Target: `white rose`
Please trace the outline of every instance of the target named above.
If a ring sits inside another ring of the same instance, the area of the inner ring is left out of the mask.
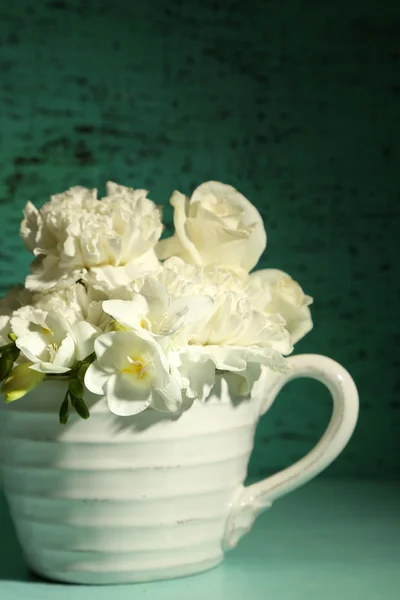
[[[180,257],[187,263],[202,265],[219,264],[234,270],[249,272],[257,263],[266,246],[266,235],[262,219],[256,208],[241,194],[231,186],[211,181],[202,184],[194,192],[190,200],[178,191],[174,192],[170,201],[174,209],[174,218],[175,234],[170,238],[159,242],[156,249],[159,258],[164,259],[174,256]]]
[[[95,342],[95,352],[98,359],[88,367],[85,377],[85,385],[93,393],[106,396],[110,410],[115,414],[123,416],[136,414],[151,406],[155,409],[164,412],[176,412],[182,404],[182,395],[180,382],[171,375],[167,359],[160,346],[153,338],[141,336],[139,332],[129,331],[116,331],[101,335]]]
[[[107,187],[108,195],[99,202],[95,191],[80,187],[75,187],[62,194],[53,196],[39,211],[29,202],[25,209],[25,217],[21,225],[21,236],[29,250],[37,257],[32,266],[32,273],[27,279],[26,284],[29,289],[41,291],[60,286],[66,287],[80,279],[103,280],[102,270],[108,271],[106,279],[121,279],[120,285],[124,285],[125,270],[135,269],[141,272],[157,268],[159,264],[153,249],[161,234],[162,228],[159,211],[153,202],[147,198],[147,192],[143,190],[135,190],[108,182]]]
[[[284,272],[274,269],[266,269],[257,271],[250,275],[250,279],[253,283],[257,284],[265,289],[265,302],[263,309],[266,313],[275,314],[280,314],[286,322],[286,328],[290,334],[292,343],[295,344],[311,330],[313,326],[309,305],[313,302],[312,298],[304,293],[300,285]]]
[[[92,353],[94,349],[94,341],[101,331],[86,321],[80,321],[70,324],[65,317],[62,312],[54,310],[50,312],[29,305],[14,311],[10,321],[11,331],[17,336],[16,345],[26,359],[32,363],[31,369],[44,373],[66,373],[73,367],[76,362],[82,360]]]

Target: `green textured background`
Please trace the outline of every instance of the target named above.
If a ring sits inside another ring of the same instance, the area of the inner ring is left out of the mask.
[[[381,477],[399,475],[400,401],[399,396],[400,294],[396,236],[399,230],[400,10],[400,1],[247,0],[200,2],[179,0],[141,2],[88,0],[38,2],[22,0],[12,3],[0,0],[0,193],[1,205],[0,290],[24,278],[30,259],[17,236],[22,207],[28,198],[40,205],[49,195],[78,184],[104,189],[106,179],[151,190],[150,198],[165,205],[174,187],[188,193],[201,182],[212,178],[234,185],[256,204],[263,215],[269,239],[262,265],[288,270],[314,298],[314,331],[298,345],[297,351],[327,354],[345,365],[355,378],[361,397],[361,418],[352,442],[327,473]],[[285,466],[306,452],[320,435],[331,411],[327,392],[314,382],[300,381],[290,384],[260,425],[249,474],[259,476]]]

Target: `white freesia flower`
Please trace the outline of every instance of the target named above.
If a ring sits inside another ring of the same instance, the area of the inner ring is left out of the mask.
[[[129,329],[147,332],[154,337],[159,338],[176,334],[184,328],[188,337],[190,334],[191,328],[197,324],[203,323],[212,309],[213,301],[210,296],[204,295],[172,296],[164,285],[154,277],[148,277],[140,287],[140,293],[133,293],[133,300],[110,300],[103,302],[103,310],[119,324]]]
[[[202,184],[195,190],[190,200],[178,191],[174,192],[170,201],[174,209],[175,234],[171,238],[158,242],[157,251],[160,260],[175,256],[180,257],[187,263],[202,265],[217,264],[241,272],[249,272],[257,263],[266,246],[266,235],[262,219],[256,208],[241,194],[234,187],[213,181]]]
[[[16,344],[25,358],[32,363],[31,369],[44,373],[67,373],[77,361],[82,360],[92,353],[94,348],[94,341],[100,332],[98,328],[85,321],[77,321],[71,325],[60,311],[47,312],[33,306],[29,305],[14,312],[10,320],[11,330],[17,336]]]
[[[153,249],[161,234],[162,228],[159,211],[153,202],[147,198],[147,192],[143,190],[135,190],[108,182],[107,187],[108,195],[100,201],[96,198],[96,190],[91,190],[81,187],[75,187],[62,194],[56,195],[38,211],[29,201],[25,209],[25,217],[21,225],[21,236],[29,250],[37,257],[32,266],[33,273],[27,278],[26,285],[29,289],[41,291],[57,287],[66,287],[80,279],[87,279],[94,283],[99,280],[104,287],[108,281],[124,285],[127,277],[133,278],[144,271],[156,269],[159,265]]]
[[[131,331],[116,331],[100,335],[95,342],[95,352],[98,359],[88,367],[85,377],[85,385],[93,393],[106,396],[110,410],[115,414],[124,416],[136,414],[151,406],[157,410],[168,412],[174,412],[179,409],[182,403],[181,383],[171,375],[167,360],[159,344],[149,336],[143,337],[139,332]]]
[[[305,295],[300,285],[284,272],[274,269],[258,270],[249,276],[252,281],[265,289],[266,294],[263,309],[267,313],[273,313],[281,315],[286,323],[286,328],[290,334],[292,343],[295,344],[311,330],[313,326],[311,315],[309,307],[313,300],[310,296]]]

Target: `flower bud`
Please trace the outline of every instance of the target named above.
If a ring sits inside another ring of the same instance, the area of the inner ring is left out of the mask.
[[[89,418],[90,414],[89,410],[84,401],[83,398],[78,398],[74,396],[71,393],[71,401],[72,405],[78,414],[81,418],[85,419]]]
[[[69,380],[69,390],[71,394],[72,395],[78,398],[82,398],[84,394],[84,387],[83,382],[79,379],[77,378],[73,378]]]
[[[24,363],[13,369],[3,383],[1,390],[5,400],[8,403],[19,399],[31,391],[44,379],[45,375],[30,368],[33,363]]]
[[[69,392],[67,391],[64,398],[63,402],[61,405],[59,412],[59,418],[60,424],[64,425],[67,423],[69,416]]]

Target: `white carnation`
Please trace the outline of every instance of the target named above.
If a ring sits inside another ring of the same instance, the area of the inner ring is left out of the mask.
[[[158,264],[153,248],[159,239],[162,229],[159,211],[153,202],[147,198],[146,190],[135,190],[108,182],[107,187],[107,196],[99,201],[95,190],[91,190],[81,187],[75,187],[62,194],[56,195],[38,211],[29,201],[25,209],[25,217],[21,225],[21,235],[28,249],[37,257],[32,266],[32,273],[27,279],[26,284],[29,289],[40,291],[62,286],[66,287],[80,279],[89,280],[93,283],[103,280],[103,270],[108,271],[106,279],[113,279],[122,286],[126,281],[126,273],[133,278],[144,271],[157,268]]]
[[[290,334],[292,343],[295,344],[311,330],[313,326],[309,305],[313,302],[313,298],[305,294],[299,284],[284,272],[276,269],[267,269],[254,272],[250,276],[251,281],[256,287],[252,290],[263,288],[265,291],[262,309],[265,313],[281,315],[286,324],[286,328]],[[260,303],[261,294],[257,293],[257,302]]]

